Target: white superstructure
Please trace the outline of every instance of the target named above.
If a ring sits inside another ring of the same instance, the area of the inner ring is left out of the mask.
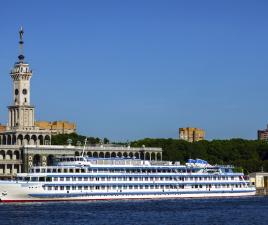
[[[164,198],[205,197],[242,196],[255,195],[255,187],[249,185],[249,181],[244,179],[244,173],[234,173],[231,166],[211,166],[206,161],[200,160],[189,160],[186,165],[182,165],[178,162],[174,163],[161,161],[147,161],[138,159],[116,158],[93,158],[77,156],[78,157],[65,157],[59,158],[56,166],[40,167],[32,167],[28,173],[24,173],[18,174],[15,180],[7,181],[0,181],[0,198],[2,202],[54,201],[60,201],[122,199]]]

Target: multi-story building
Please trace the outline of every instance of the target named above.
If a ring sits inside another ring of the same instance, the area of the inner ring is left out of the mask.
[[[35,108],[30,102],[30,91],[31,89],[30,82],[32,75],[32,71],[29,66],[29,64],[25,62],[25,58],[23,54],[23,45],[24,43],[23,38],[24,32],[22,27],[19,32],[20,42],[19,40],[20,49],[20,53],[18,59],[10,73],[13,83],[13,104],[10,106],[8,106],[8,123],[6,129],[0,133],[0,144],[5,145],[17,145],[38,144],[42,145],[44,144],[49,145],[51,141],[51,135],[49,130],[40,130],[39,127],[35,126]]]
[[[67,121],[55,121],[51,122],[47,121],[37,121],[36,120],[35,125],[40,128],[38,129],[45,130],[50,130],[52,135],[63,134],[77,133],[76,132],[76,125],[75,123],[71,123]]]
[[[179,128],[179,139],[184,140],[190,142],[194,142],[202,140],[204,140],[205,136],[205,131],[203,129],[190,127],[185,127],[187,128]]]
[[[74,124],[63,121],[49,122],[35,122],[35,107],[30,104],[30,80],[33,74],[28,65],[24,60],[23,49],[23,30],[21,29],[19,33],[20,35],[20,45],[21,53],[19,56],[19,61],[15,63],[14,67],[10,74],[13,81],[13,104],[8,107],[9,113],[9,119],[7,127],[0,124],[0,178],[4,179],[9,178],[20,172],[26,172],[29,167],[36,165],[51,165],[55,157],[65,155],[81,155],[83,151],[85,155],[89,156],[106,158],[113,157],[132,157],[151,160],[162,160],[162,148],[149,148],[143,147],[137,148],[133,148],[129,146],[108,146],[104,145],[83,147],[79,146],[73,146],[69,145],[59,146],[51,145],[51,134],[62,133],[72,133],[76,131],[76,125]]]
[[[268,141],[268,126],[267,124],[267,128],[263,130],[259,130],[257,131],[258,139],[259,140],[263,140]]]
[[[48,166],[53,164],[53,160],[57,157],[64,155],[71,155],[69,156],[77,155],[81,155],[83,151],[85,156],[100,158],[121,157],[134,157],[138,159],[157,160],[162,160],[162,149],[160,148],[139,147],[121,146],[112,146],[100,145],[90,146],[82,147],[84,146],[61,145],[25,145],[21,146],[15,145],[0,145],[0,179],[8,178],[14,175],[19,172],[26,172],[32,166]]]

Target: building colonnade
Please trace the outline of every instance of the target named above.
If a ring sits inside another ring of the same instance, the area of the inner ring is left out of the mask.
[[[0,135],[0,145],[50,145],[51,143],[51,138],[49,135],[45,135],[39,134],[40,135],[32,134],[6,134],[6,133]]]
[[[22,162],[23,156],[21,150],[16,148],[10,149],[0,148],[0,176],[11,176],[17,173],[23,172],[22,171]]]

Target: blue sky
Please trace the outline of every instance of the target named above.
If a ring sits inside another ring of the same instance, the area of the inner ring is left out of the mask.
[[[255,139],[257,129],[265,128],[268,121],[267,87],[268,77],[268,2],[264,1],[204,0],[173,1],[167,0],[83,1],[14,1],[1,1],[0,12],[0,122],[7,123],[7,105],[11,105],[12,95],[12,86],[9,70],[17,59],[18,51],[18,29],[22,23],[25,31],[25,55],[33,70],[31,100],[36,107],[36,120],[69,120],[77,123],[79,133],[91,136],[106,137],[114,141],[133,140],[148,137],[178,138],[178,127],[191,126],[205,128],[207,139],[223,139],[237,137]]]

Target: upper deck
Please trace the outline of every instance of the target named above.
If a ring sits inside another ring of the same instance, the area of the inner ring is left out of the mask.
[[[196,163],[197,164],[189,163],[184,164],[186,165],[181,165],[180,162],[162,161],[151,161],[132,158],[96,158],[77,156],[65,156],[57,159],[54,166],[44,167],[32,167],[30,171],[37,171],[33,168],[35,168],[39,171],[43,170],[47,171],[46,168],[53,171],[61,171],[67,168],[88,168],[88,170],[93,170],[102,171],[103,169],[107,171],[114,170],[133,170],[131,169],[140,170],[146,169],[149,171],[153,170],[158,171],[171,171],[181,173],[194,173],[200,171],[200,172],[215,173],[233,173],[232,166],[224,166],[204,164]]]

